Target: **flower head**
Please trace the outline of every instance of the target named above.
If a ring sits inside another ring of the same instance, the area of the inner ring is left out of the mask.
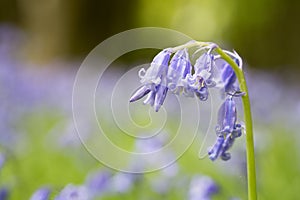
[[[240,91],[237,82],[237,77],[233,69],[218,53],[215,49],[219,47],[213,43],[198,43],[194,41],[177,47],[165,49],[155,56],[150,66],[147,70],[141,69],[139,73],[142,85],[134,93],[130,99],[130,103],[147,96],[143,104],[149,104],[154,107],[155,111],[158,111],[164,102],[168,91],[174,94],[178,95],[182,94],[187,97],[196,97],[203,102],[209,98],[209,90],[212,88],[220,89],[222,98],[226,97],[224,102],[219,110],[218,117],[218,123],[216,128],[217,136],[217,141],[209,151],[209,156],[212,161],[220,157],[224,160],[230,159],[230,155],[228,151],[233,144],[235,138],[241,136],[241,125],[237,123],[237,116],[236,105],[232,97],[241,97],[244,93]],[[242,68],[242,60],[237,53],[224,50],[223,52],[227,54],[237,64],[239,68]],[[191,63],[188,52],[188,48],[194,46],[199,47],[192,55],[201,54],[196,60],[194,65]],[[174,53],[173,58],[170,57]]]

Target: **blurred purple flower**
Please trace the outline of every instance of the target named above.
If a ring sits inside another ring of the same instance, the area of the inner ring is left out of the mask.
[[[94,197],[95,196],[101,196],[101,195],[109,190],[109,187],[111,183],[111,178],[112,174],[110,172],[106,171],[98,171],[100,172],[93,173],[88,175],[85,185],[87,188],[90,195]]]
[[[219,188],[216,184],[210,177],[206,176],[203,176],[197,175],[193,177],[190,184],[189,193],[189,200],[210,200],[212,195],[218,193],[219,189]]]
[[[0,200],[8,200],[9,194],[9,192],[7,188],[0,188]]]
[[[124,193],[128,192],[133,188],[135,183],[140,175],[139,174],[127,173],[119,172],[112,177],[111,182],[110,188],[112,192],[117,193]]]
[[[36,191],[34,193],[30,198],[30,200],[48,200],[50,196],[50,190],[47,188],[41,188]]]
[[[90,200],[91,198],[86,187],[84,186],[77,186],[70,184],[68,184],[60,193],[55,199],[56,200]]]
[[[16,143],[25,142],[25,134],[17,134],[21,131],[16,128],[18,123],[23,120],[24,117],[40,108],[55,110],[61,113],[71,116],[71,101],[73,82],[74,76],[75,78],[76,69],[68,67],[74,63],[53,63],[48,66],[39,66],[31,65],[15,56],[23,39],[20,30],[8,25],[0,25],[0,98],[0,118],[1,122],[0,129],[0,144],[6,148],[12,148]],[[63,67],[58,66],[63,64]]]

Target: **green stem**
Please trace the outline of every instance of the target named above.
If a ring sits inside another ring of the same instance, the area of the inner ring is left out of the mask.
[[[182,49],[187,48],[193,47],[196,46],[203,46],[201,47],[206,46],[210,45],[208,44],[210,43],[196,41],[192,40],[194,41],[191,41],[179,46],[171,48],[172,51],[175,52]]]
[[[217,47],[215,50],[233,69],[238,79],[240,86],[241,91],[246,93],[245,94],[242,98],[244,114],[245,125],[246,139],[247,163],[248,188],[248,199],[251,200],[256,200],[257,198],[256,187],[256,178],[255,161],[254,144],[253,137],[253,133],[252,118],[251,109],[247,86],[244,74],[241,68],[239,68],[237,64],[233,61],[231,57],[226,54],[221,48]]]

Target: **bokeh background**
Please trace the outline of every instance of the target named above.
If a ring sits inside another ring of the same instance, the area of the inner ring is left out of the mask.
[[[166,1],[128,0],[95,1],[91,0],[49,0],[45,1],[29,0],[0,0],[0,196],[0,200],[9,199],[28,199],[37,190],[41,188],[53,200],[63,189],[73,191],[79,196],[90,193],[99,199],[187,199],[193,185],[191,180],[196,177],[205,181],[205,176],[209,176],[219,188],[212,199],[246,198],[245,157],[244,138],[240,139],[236,148],[232,148],[234,158],[225,164],[219,161],[213,163],[209,159],[199,160],[197,151],[199,147],[195,144],[176,164],[176,170],[165,174],[153,173],[149,175],[131,176],[108,169],[90,156],[78,140],[72,119],[72,88],[76,73],[87,54],[102,41],[115,34],[133,28],[151,26],[169,28],[179,31],[197,40],[216,42],[226,49],[235,49],[243,57],[251,95],[254,115],[258,187],[260,199],[297,199],[300,182],[299,134],[298,127],[300,119],[300,98],[299,88],[300,58],[298,49],[300,30],[300,2],[295,0],[282,1],[278,0],[247,1],[231,0],[226,1],[210,0]],[[136,51],[122,56],[111,67],[106,79],[108,85],[134,66],[141,63],[150,62],[157,50],[148,49]],[[165,131],[172,132],[175,126],[171,124]],[[143,112],[137,112],[137,118],[143,119]],[[125,139],[122,145],[135,145]],[[107,117],[107,126],[114,122],[111,118]],[[162,189],[167,182],[169,187]],[[106,112],[99,114],[105,117]]]

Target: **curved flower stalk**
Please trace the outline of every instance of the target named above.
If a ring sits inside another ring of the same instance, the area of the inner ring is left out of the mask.
[[[222,99],[225,99],[219,110],[218,117],[218,122],[216,129],[217,140],[208,152],[209,158],[213,161],[220,157],[223,160],[229,160],[231,156],[228,151],[232,146],[236,138],[240,137],[242,133],[242,127],[237,121],[237,113],[234,98],[241,98],[243,103],[245,125],[247,156],[248,188],[250,200],[256,199],[256,181],[252,121],[248,91],[242,67],[242,59],[235,51],[231,52],[226,50],[223,50],[214,43],[206,42],[191,41],[185,44],[175,47],[162,50],[153,60],[150,66],[147,70],[141,69],[139,73],[142,85],[134,93],[130,99],[130,103],[136,101],[148,95],[143,104],[149,104],[154,107],[156,113],[163,104],[168,91],[177,95],[183,95],[189,97],[196,97],[203,102],[209,98],[209,90],[213,88],[220,90]],[[197,48],[193,56],[199,55],[194,64],[191,63],[188,53],[189,48]]]

